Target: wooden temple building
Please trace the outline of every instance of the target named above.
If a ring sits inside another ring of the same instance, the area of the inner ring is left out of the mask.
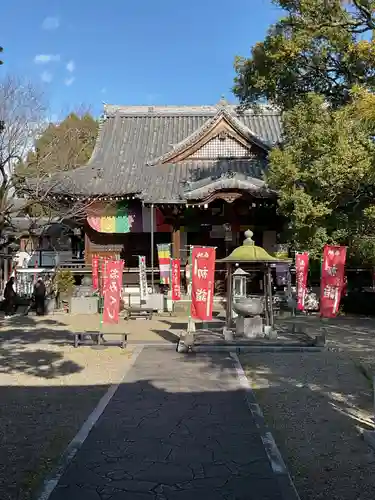
[[[263,180],[269,149],[280,140],[281,132],[280,114],[267,106],[258,113],[251,111],[240,112],[237,107],[222,100],[215,106],[105,106],[99,134],[93,154],[88,164],[63,175],[53,190],[53,195],[69,203],[75,199],[87,200],[87,218],[84,225],[86,263],[91,264],[92,255],[124,257],[126,267],[137,267],[137,255],[145,255],[148,267],[153,264],[157,267],[156,244],[171,243],[173,256],[186,260],[188,245],[217,246],[217,258],[224,257],[241,243],[245,229],[252,229],[256,243],[271,253],[277,249],[277,235],[284,223],[276,214],[276,193],[268,189]]]

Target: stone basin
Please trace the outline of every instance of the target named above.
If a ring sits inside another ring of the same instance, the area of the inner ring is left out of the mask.
[[[236,314],[243,317],[252,317],[260,315],[264,312],[264,298],[260,297],[248,297],[246,298],[240,299],[233,303],[232,307]]]

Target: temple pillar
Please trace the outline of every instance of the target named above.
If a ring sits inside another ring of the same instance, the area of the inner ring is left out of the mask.
[[[188,244],[186,228],[181,228],[180,231],[180,253],[181,263],[184,264],[189,254],[188,249]]]
[[[85,264],[86,266],[91,265],[92,261],[91,249],[90,240],[87,234],[88,233],[85,233],[84,238],[84,248]]]
[[[180,258],[181,242],[181,234],[180,225],[173,227],[172,236],[172,252],[173,258]]]

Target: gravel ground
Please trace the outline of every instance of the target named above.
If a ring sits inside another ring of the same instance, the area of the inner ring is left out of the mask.
[[[60,312],[44,317],[37,317],[33,315],[26,316],[16,316],[8,320],[3,320],[0,316],[0,332],[2,328],[7,330],[11,329],[13,333],[17,331],[21,335],[26,332],[28,340],[35,330],[37,330],[36,339],[41,330],[44,330],[44,335],[39,337],[38,341],[45,342],[55,342],[57,341],[72,342],[71,332],[98,331],[100,328],[107,336],[111,333],[128,333],[128,338],[129,342],[141,343],[154,342],[169,342],[174,343],[178,341],[180,330],[186,328],[188,317],[171,317],[168,315],[154,315],[152,320],[131,320],[127,321],[120,317],[119,323],[111,325],[105,324],[101,326],[99,314],[79,315],[72,315]]]
[[[292,475],[302,500],[324,499],[337,500],[373,500],[375,491],[375,454],[360,437],[361,429],[373,429],[372,388],[368,375],[374,372],[375,331],[372,322],[365,320],[342,319],[324,325],[332,352],[314,353],[267,353],[241,355],[241,361],[252,385],[257,399]],[[318,329],[320,322],[315,319],[303,320],[312,328]]]
[[[65,325],[55,320],[47,319],[36,322],[32,317],[12,320],[0,327],[0,496],[1,500],[29,500],[32,492],[40,483],[111,384],[120,381],[132,356],[132,349],[123,350],[115,347],[99,350],[86,347],[75,349],[66,342],[69,331]]]

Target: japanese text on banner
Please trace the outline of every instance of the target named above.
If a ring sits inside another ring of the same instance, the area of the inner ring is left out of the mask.
[[[205,247],[193,247],[192,252],[192,293],[191,314],[193,318],[202,320],[203,321],[212,319],[212,313],[214,290],[215,254],[216,256],[215,248]]]
[[[181,300],[181,290],[180,269],[180,259],[172,259],[171,263],[172,273],[172,299],[173,301],[177,301]]]
[[[102,296],[104,296],[105,291],[107,287],[107,277],[108,279],[107,272],[107,268],[109,261],[110,260],[106,257],[102,259],[101,258],[101,263],[100,267],[101,275],[100,283],[101,291]]]
[[[139,269],[140,291],[140,298],[143,303],[147,301],[148,293],[147,286],[146,265],[146,257],[144,256],[138,256],[139,265]]]
[[[118,323],[119,317],[121,293],[124,262],[121,260],[117,261],[108,261],[106,264],[106,283],[104,295],[104,302],[103,323]]]
[[[297,310],[304,311],[306,293],[307,289],[307,281],[309,261],[309,253],[297,253],[295,258],[296,272],[297,297]]]
[[[93,255],[95,256],[92,256],[92,286],[94,291],[98,290],[99,288],[99,258],[97,255]]]
[[[331,246],[327,245],[324,247],[322,268],[321,285],[320,314],[324,317],[335,317],[338,311],[340,303],[342,291],[344,286],[344,278],[346,254],[346,247],[338,246]]]

